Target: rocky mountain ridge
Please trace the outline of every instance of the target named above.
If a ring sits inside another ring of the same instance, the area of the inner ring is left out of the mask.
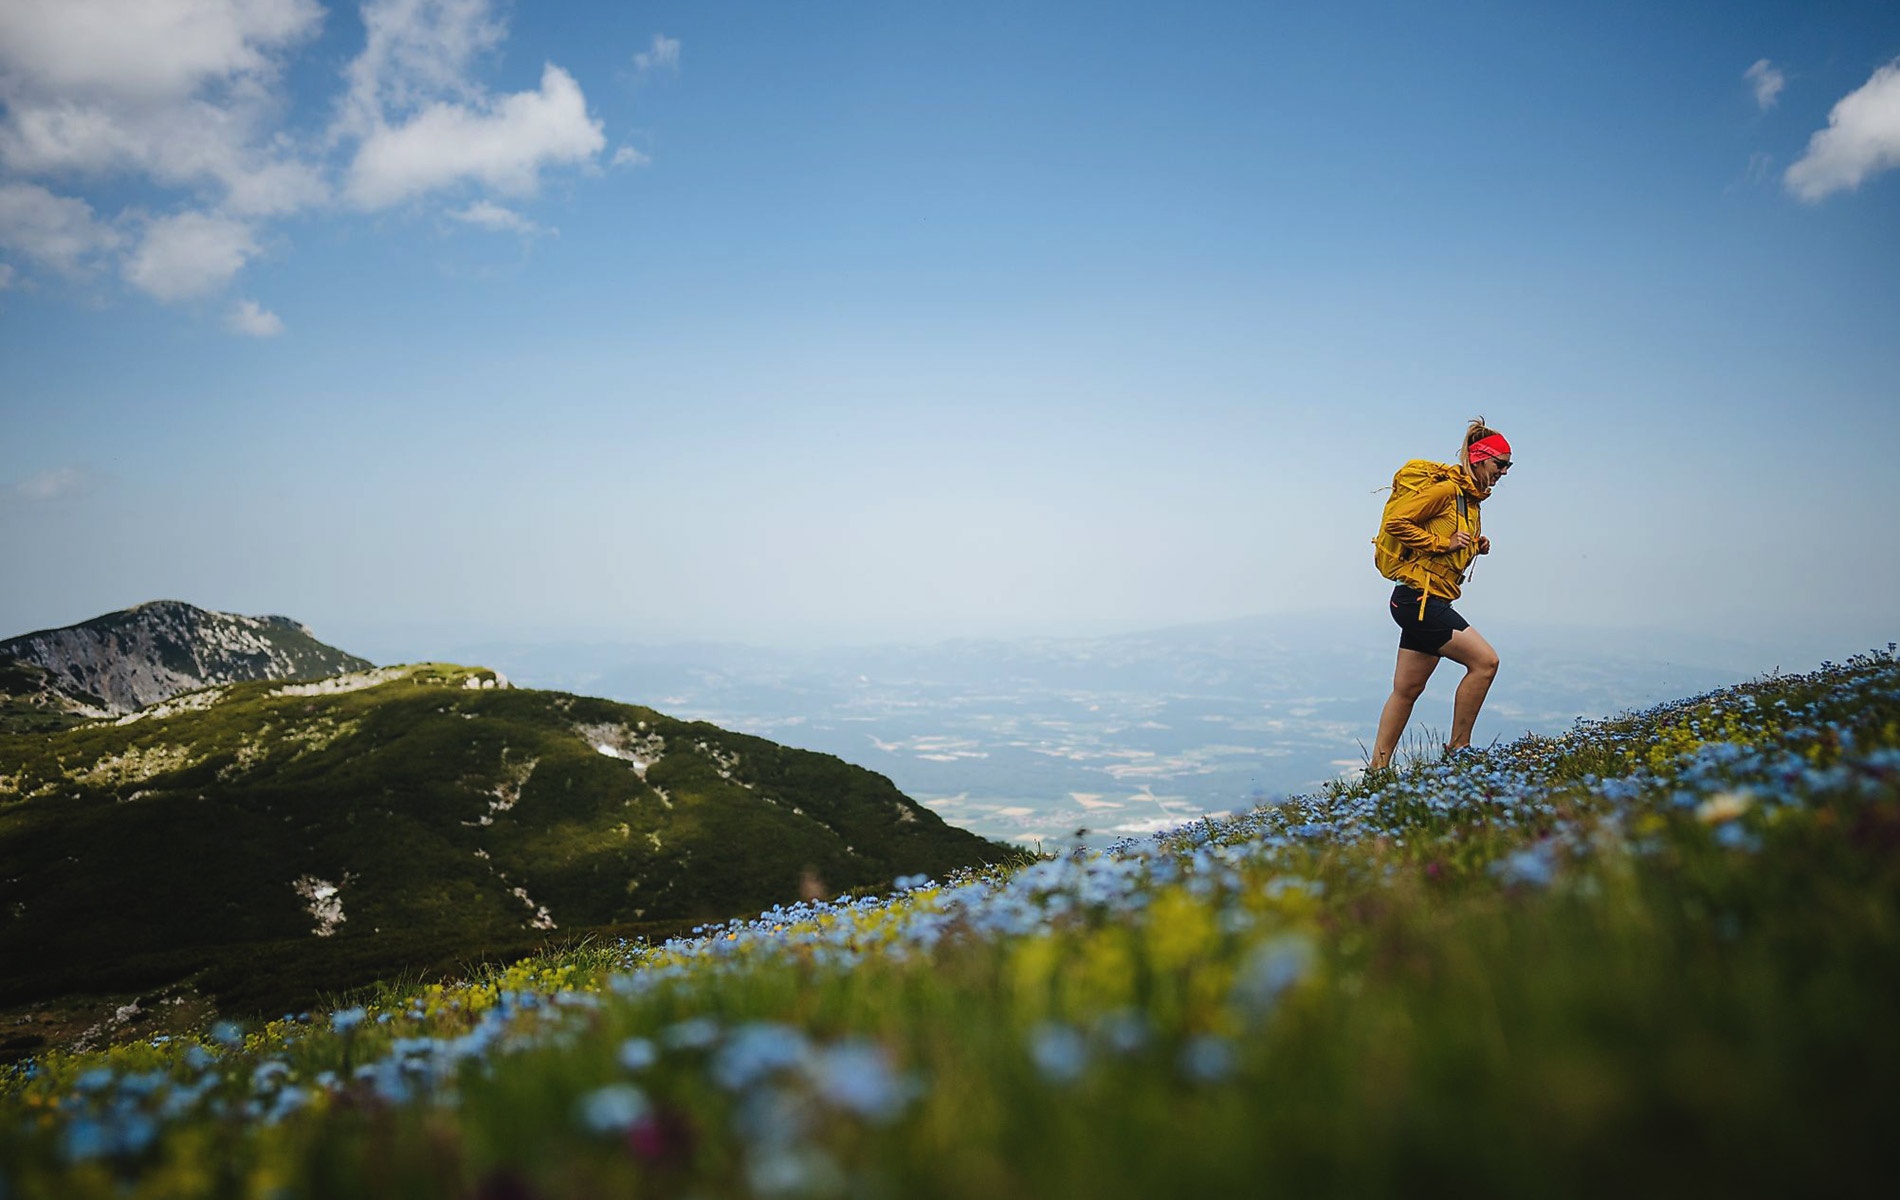
[[[373,664],[318,641],[307,626],[285,616],[251,616],[207,610],[181,601],[159,599],[73,625],[33,632],[0,642],[0,664],[18,664],[0,684],[15,707],[82,716],[124,715],[180,694],[216,685],[265,679],[307,680],[367,669]]]

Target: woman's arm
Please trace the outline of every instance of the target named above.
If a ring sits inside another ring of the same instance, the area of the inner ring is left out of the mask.
[[[1444,554],[1469,541],[1462,530],[1448,538],[1434,534],[1426,526],[1426,522],[1452,509],[1459,486],[1452,480],[1445,480],[1422,489],[1394,503],[1383,525],[1383,531],[1407,546],[1422,553]],[[1464,543],[1458,542],[1460,537],[1466,538]]]

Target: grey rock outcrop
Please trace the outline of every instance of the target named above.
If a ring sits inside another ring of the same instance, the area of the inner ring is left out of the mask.
[[[263,679],[309,679],[370,668],[373,664],[318,641],[306,626],[284,616],[247,616],[206,610],[180,601],[153,601],[68,627],[39,631],[0,642],[0,660],[12,659],[42,669],[62,691],[102,705],[113,714],[127,713],[178,694],[218,684]]]

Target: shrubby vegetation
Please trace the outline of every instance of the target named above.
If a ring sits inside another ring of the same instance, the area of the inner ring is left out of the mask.
[[[518,957],[548,940],[592,929],[653,936],[799,897],[801,887],[830,893],[1009,858],[1012,851],[945,824],[881,776],[839,760],[611,701],[501,686],[492,671],[433,664],[308,683],[246,682],[175,697],[134,715],[44,734],[0,736],[0,1004],[85,992],[138,991],[195,976],[227,1011],[304,1007],[318,989],[347,987],[403,970]],[[317,893],[337,919],[316,916]]]
[[[659,943],[598,942],[445,983],[389,987],[267,1022],[41,1060],[13,1069],[0,1088],[0,1152],[11,1196],[1134,1196],[1216,1194],[1803,1194],[1871,1190],[1881,1176],[1900,1040],[1889,1015],[1900,986],[1900,665],[1889,652],[1388,774],[1139,843],[1006,869],[901,880],[889,894],[782,907]]]

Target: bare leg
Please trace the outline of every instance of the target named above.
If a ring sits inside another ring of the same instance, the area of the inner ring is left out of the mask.
[[[1497,653],[1487,640],[1473,628],[1456,631],[1441,651],[1441,655],[1465,666],[1466,673],[1456,692],[1451,733],[1447,749],[1458,749],[1469,745],[1476,718],[1497,672],[1499,661]]]
[[[1368,769],[1379,769],[1389,766],[1414,706],[1439,662],[1439,656],[1402,648],[1398,652],[1392,692],[1383,709]]]

